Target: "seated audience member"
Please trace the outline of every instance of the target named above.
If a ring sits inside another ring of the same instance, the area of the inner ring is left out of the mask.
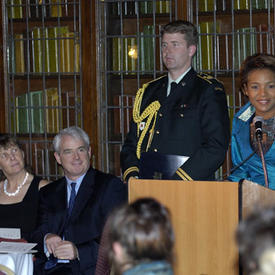
[[[268,275],[275,274],[275,206],[268,208],[259,209],[255,211],[244,220],[240,224],[237,231],[237,241],[239,245],[240,256],[241,264],[246,275],[251,275],[249,274],[258,275]]]
[[[249,57],[242,64],[240,73],[241,81],[241,87],[247,97],[248,96],[249,102],[234,116],[232,134],[232,157],[233,167],[240,165],[228,178],[232,181],[237,181],[244,179],[255,182],[261,185],[265,185],[265,179],[261,156],[255,132],[255,124],[252,122],[255,116],[262,121],[262,145],[263,151],[269,183],[269,188],[275,189],[275,144],[274,140],[275,136],[275,57],[267,54],[257,54]],[[254,152],[255,150],[255,154],[248,158]]]
[[[108,221],[109,241],[109,257],[114,269],[115,274],[132,275],[150,275],[154,274],[165,275],[169,275],[173,274],[171,265],[174,236],[168,209],[154,199],[148,198],[144,198],[136,201],[129,205],[125,205],[115,210]]]
[[[15,138],[5,134],[1,134],[0,137],[0,227],[11,228],[21,228],[21,237],[29,241],[30,234],[35,228],[38,209],[39,191],[40,188],[48,183],[46,180],[42,180],[42,178],[35,176],[25,168],[24,153],[19,143]]]
[[[90,167],[91,148],[89,138],[86,132],[80,128],[74,126],[61,130],[55,137],[53,141],[54,153],[56,160],[63,168],[65,176],[60,179],[53,182],[42,189],[40,196],[39,226],[33,236],[33,240],[39,243],[39,247],[40,253],[35,263],[35,270],[36,274],[76,274],[90,275],[94,273],[98,252],[99,242],[106,219],[112,209],[127,200],[127,185],[123,184],[118,178],[112,175],[101,172]]]

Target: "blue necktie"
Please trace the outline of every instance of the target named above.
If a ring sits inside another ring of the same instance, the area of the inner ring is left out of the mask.
[[[71,184],[71,191],[69,203],[68,208],[68,217],[72,216],[71,215],[75,200],[76,195],[76,191],[75,188],[76,184],[77,183],[73,182]]]
[[[75,199],[76,195],[76,191],[75,188],[76,184],[77,183],[73,182],[71,184],[71,190],[70,197],[67,214],[65,225],[66,226],[71,215],[74,204]],[[56,258],[51,254],[48,261],[46,262],[44,267],[46,271],[56,266],[58,262],[58,259]]]

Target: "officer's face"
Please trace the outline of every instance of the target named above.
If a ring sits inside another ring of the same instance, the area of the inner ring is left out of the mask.
[[[184,34],[178,33],[164,33],[162,40],[162,55],[163,61],[165,65],[170,72],[179,76],[187,70],[191,66],[192,58],[196,50],[196,46],[192,45],[188,46]]]

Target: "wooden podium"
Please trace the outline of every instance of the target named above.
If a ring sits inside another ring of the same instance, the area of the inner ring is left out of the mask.
[[[271,190],[254,183],[248,182],[241,184],[234,182],[194,181],[150,180],[131,179],[129,183],[129,201],[131,202],[138,198],[145,197],[152,197],[157,199],[169,208],[172,214],[172,221],[175,233],[175,254],[174,269],[175,275],[235,275],[239,274],[238,255],[238,249],[235,241],[234,236],[239,220],[249,214],[255,205],[267,205],[275,201],[275,192]]]

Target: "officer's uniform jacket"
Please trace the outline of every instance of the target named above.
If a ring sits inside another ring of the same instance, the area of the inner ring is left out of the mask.
[[[189,158],[174,174],[173,179],[192,180],[209,180],[214,179],[214,173],[224,161],[230,137],[228,112],[227,107],[226,98],[223,85],[211,76],[207,75],[198,75],[192,68],[178,84],[176,89],[167,96],[168,76],[164,76],[148,83],[138,90],[135,101],[133,112],[133,119],[130,126],[130,130],[125,140],[121,153],[121,164],[124,180],[128,180],[130,176],[139,176],[139,160],[142,152],[156,152],[167,154],[188,156]]]

